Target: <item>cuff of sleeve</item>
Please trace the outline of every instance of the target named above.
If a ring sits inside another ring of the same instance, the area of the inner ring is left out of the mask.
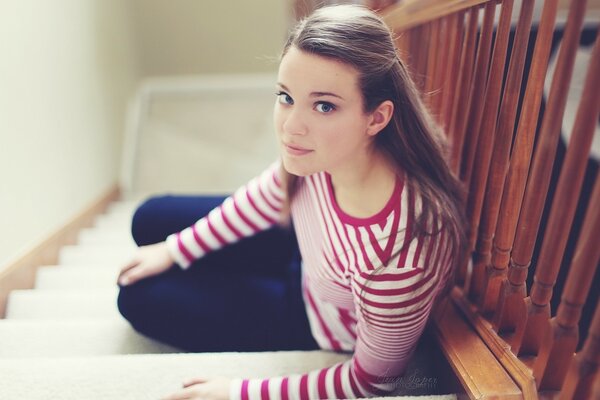
[[[184,270],[188,268],[191,264],[191,262],[187,260],[185,256],[179,251],[178,234],[176,233],[168,236],[166,240],[167,247],[171,255],[177,264]]]
[[[242,389],[243,379],[233,379],[231,382],[230,386],[229,399],[232,400],[241,400],[242,398]]]

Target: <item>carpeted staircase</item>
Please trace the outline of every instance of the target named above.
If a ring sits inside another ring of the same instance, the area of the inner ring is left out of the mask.
[[[58,266],[41,266],[37,275],[34,290],[16,290],[11,292],[8,302],[6,319],[0,321],[0,399],[101,399],[105,400],[138,399],[155,399],[179,389],[183,380],[199,376],[263,377],[304,372],[327,366],[346,359],[347,355],[323,351],[259,353],[219,353],[189,354],[147,338],[134,331],[118,312],[116,302],[118,291],[116,280],[120,266],[129,259],[136,249],[129,233],[129,226],[136,202],[115,202],[109,208],[107,213],[97,218],[94,228],[81,230],[77,246],[66,246],[61,249]],[[427,345],[422,345],[415,358],[407,379],[398,391],[413,396],[440,392],[439,388],[431,384],[436,371],[428,371]],[[419,399],[456,399],[454,395],[419,396]],[[427,386],[417,384],[425,379],[429,382]]]

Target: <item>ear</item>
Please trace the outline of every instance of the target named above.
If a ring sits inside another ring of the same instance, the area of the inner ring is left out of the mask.
[[[370,115],[370,121],[367,127],[367,135],[374,136],[386,127],[393,115],[394,110],[394,106],[393,102],[389,100],[384,100]]]

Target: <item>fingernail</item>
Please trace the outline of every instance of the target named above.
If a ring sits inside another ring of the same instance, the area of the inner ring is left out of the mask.
[[[126,278],[121,278],[120,283],[123,286],[125,286],[129,284],[129,280]]]

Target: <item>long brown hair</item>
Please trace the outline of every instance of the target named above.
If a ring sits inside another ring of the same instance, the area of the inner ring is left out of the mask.
[[[298,23],[289,36],[282,53],[282,59],[291,47],[313,54],[342,62],[355,68],[359,74],[359,86],[362,93],[365,112],[373,112],[385,99],[394,102],[394,113],[390,122],[375,138],[375,146],[394,163],[399,173],[405,176],[405,187],[421,200],[422,212],[414,221],[414,225],[410,230],[414,236],[421,234],[433,235],[443,229],[449,234],[452,245],[454,265],[462,259],[465,241],[463,208],[464,194],[461,184],[451,172],[446,162],[445,135],[435,123],[421,100],[420,95],[403,63],[398,56],[390,30],[376,14],[365,7],[354,5],[339,5],[320,8]],[[291,202],[297,189],[298,177],[282,169],[287,195],[283,215],[288,215]],[[437,226],[439,229],[429,229],[428,226]]]

